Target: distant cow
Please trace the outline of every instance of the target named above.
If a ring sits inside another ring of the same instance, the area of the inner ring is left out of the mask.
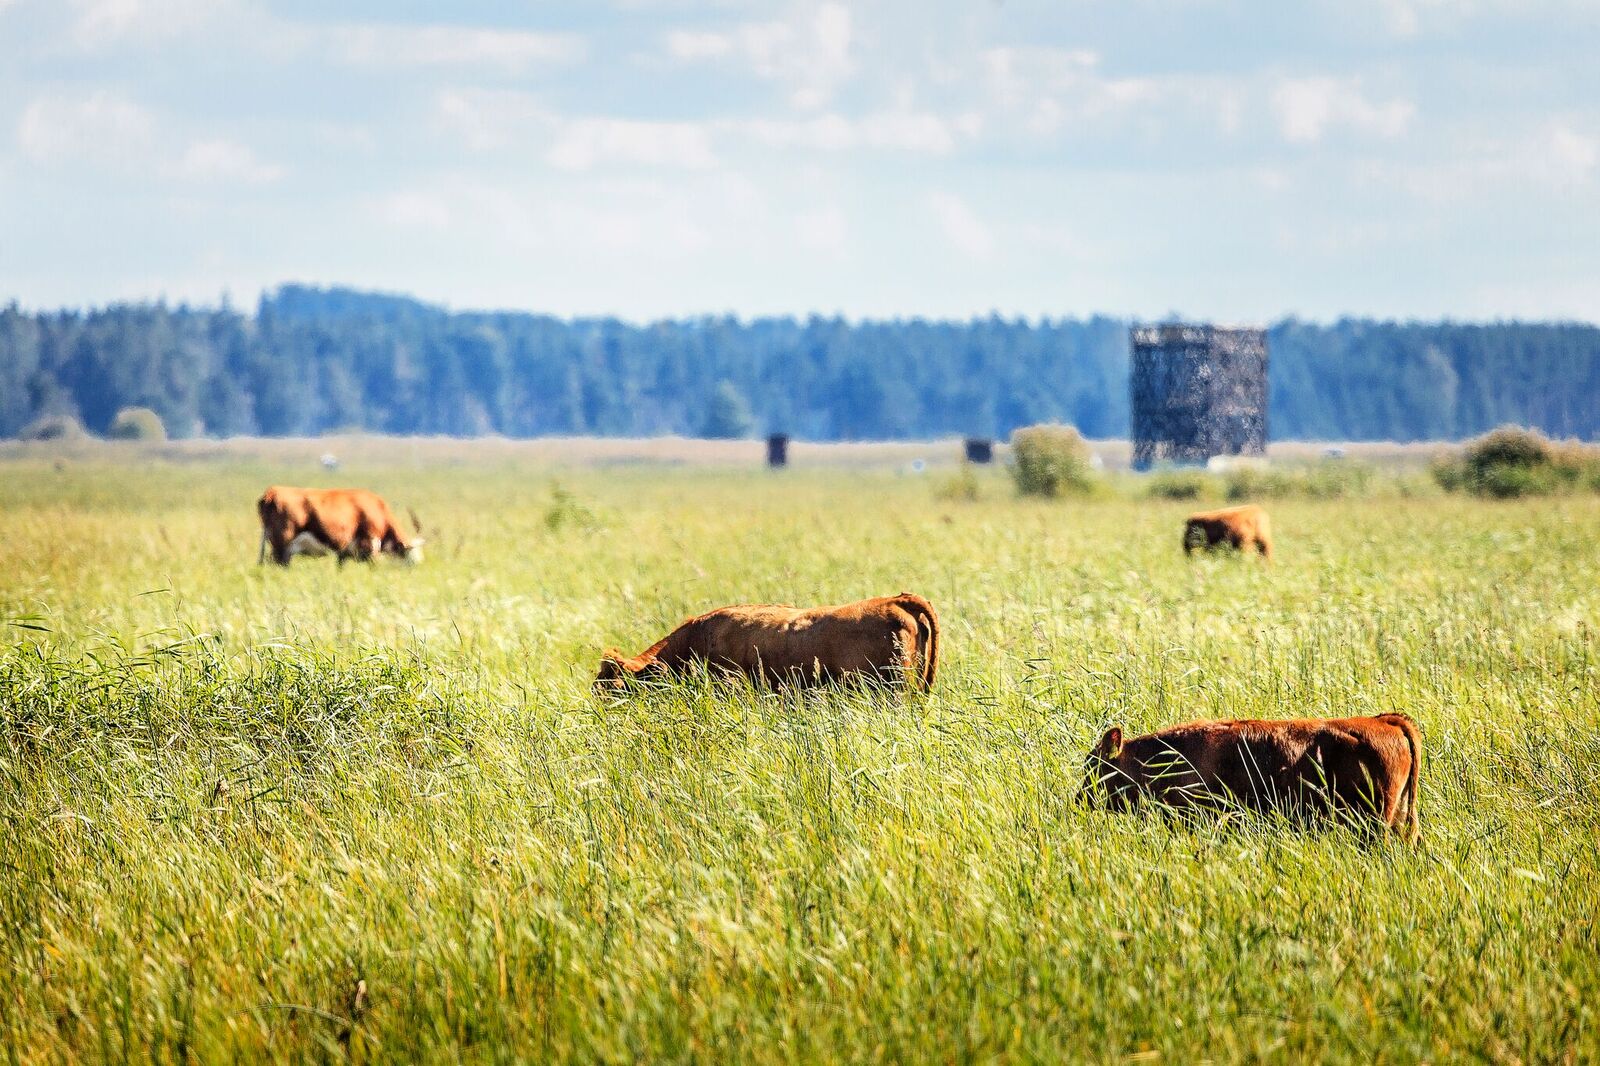
[[[1172,727],[1124,741],[1119,727],[1106,732],[1087,759],[1085,793],[1092,801],[1103,802],[1112,810],[1129,810],[1149,800],[1178,809],[1212,808],[1234,804],[1257,811],[1272,809],[1314,814],[1334,813],[1374,821],[1412,841],[1418,836],[1417,788],[1421,754],[1419,732],[1413,719],[1400,713],[1381,716],[1335,719],[1201,721]]]
[[[273,561],[286,567],[295,554],[318,556],[336,553],[341,566],[346,559],[372,560],[378,553],[388,553],[414,563],[421,560],[422,537],[408,541],[401,532],[386,502],[374,493],[361,489],[318,489],[272,486],[263,493],[257,506],[262,528],[261,546],[257,563],[264,562],[270,548]]]
[[[1192,514],[1187,518],[1182,545],[1187,556],[1197,547],[1213,548],[1223,545],[1242,550],[1257,549],[1269,562],[1273,554],[1269,519],[1265,511],[1259,506],[1251,504]]]
[[[698,661],[722,673],[742,674],[759,683],[808,687],[833,681],[870,680],[927,691],[933,684],[938,660],[939,622],[933,607],[920,596],[906,593],[838,606],[803,609],[785,605],[740,605],[724,607],[687,620],[637,657],[626,658],[614,648],[604,652],[595,686],[598,691],[622,690],[628,677],[650,678],[681,672]]]

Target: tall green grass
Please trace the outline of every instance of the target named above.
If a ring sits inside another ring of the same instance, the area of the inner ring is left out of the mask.
[[[1036,1060],[1584,1061],[1600,1045],[1596,913],[1600,906],[1599,500],[1287,499],[1272,505],[1280,561],[1181,556],[1182,501],[1107,499],[1066,503],[1016,500],[993,471],[976,499],[939,499],[928,479],[871,472],[749,474],[627,467],[585,473],[493,466],[361,468],[311,480],[373,485],[428,526],[429,561],[417,569],[298,560],[288,571],[255,567],[254,497],[268,481],[307,481],[302,472],[228,463],[148,467],[14,463],[0,474],[0,1042],[11,1061],[100,1060]],[[1085,751],[1108,722],[1138,731],[1194,717],[1363,714],[1397,710],[1417,717],[1426,742],[1420,848],[1257,820],[1187,824],[1091,811],[1077,802]],[[687,613],[734,600],[833,602],[904,589],[925,593],[941,610],[946,646],[935,692],[901,702],[873,693],[776,694],[702,681],[603,703],[587,690],[603,645],[639,650]]]

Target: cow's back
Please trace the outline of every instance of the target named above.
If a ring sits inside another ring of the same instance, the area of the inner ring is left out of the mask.
[[[720,609],[693,621],[704,628],[700,653],[710,661],[734,667],[753,676],[763,674],[770,678],[798,674],[802,676],[877,673],[899,662],[903,641],[915,642],[915,621],[887,600],[870,600],[839,607],[800,609],[784,605],[745,605]]]
[[[1155,797],[1175,806],[1190,806],[1226,798],[1254,807],[1274,806],[1293,801],[1335,802],[1350,809],[1395,795],[1413,772],[1414,749],[1404,729],[1379,717],[1338,719],[1240,720],[1196,722],[1164,729],[1129,741],[1125,750],[1137,762],[1138,774]],[[1386,822],[1391,820],[1391,802],[1378,802]]]

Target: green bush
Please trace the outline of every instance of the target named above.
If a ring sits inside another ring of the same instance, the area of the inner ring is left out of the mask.
[[[1089,447],[1075,428],[1061,425],[1037,425],[1016,430],[1012,435],[1010,471],[1020,494],[1051,497],[1092,492],[1094,485]]]
[[[1215,494],[1217,486],[1215,479],[1198,470],[1165,470],[1151,475],[1146,485],[1146,494],[1151,497],[1171,500],[1192,501],[1210,497]]]
[[[565,526],[569,526],[588,531],[599,529],[602,524],[597,514],[582,503],[574,493],[555,482],[551,488],[551,501],[544,514],[544,520],[547,530],[557,532]]]
[[[978,502],[982,495],[980,482],[974,464],[964,461],[953,474],[937,483],[934,491],[937,499],[954,502]]]
[[[76,440],[88,437],[87,431],[77,419],[68,415],[51,415],[40,417],[22,429],[19,434],[20,439],[34,441]]]
[[[1503,463],[1486,466],[1473,474],[1470,483],[1472,491],[1479,495],[1503,499],[1534,495],[1545,495],[1557,491],[1559,480],[1552,469],[1544,464],[1528,466]]]
[[[1582,488],[1600,491],[1600,449],[1574,442],[1554,443],[1535,430],[1505,425],[1467,444],[1459,456],[1437,459],[1430,469],[1435,480],[1447,491],[1462,491],[1493,498],[1514,498],[1532,495],[1545,495]]]
[[[1271,498],[1281,498],[1298,494],[1294,477],[1287,471],[1268,469],[1253,465],[1238,468],[1228,472],[1224,478],[1225,496],[1231,503]]]
[[[1234,502],[1274,498],[1336,499],[1366,497],[1374,492],[1375,470],[1370,464],[1353,462],[1345,459],[1326,459],[1318,462],[1282,468],[1243,467],[1228,473],[1224,479],[1225,497]]]
[[[165,441],[167,437],[166,429],[159,415],[148,407],[129,407],[119,410],[112,422],[108,432],[108,438],[120,440],[151,441]]]
[[[1530,468],[1548,465],[1553,457],[1551,443],[1536,430],[1505,424],[1471,443],[1464,449],[1464,457],[1470,469],[1480,474],[1500,466]]]

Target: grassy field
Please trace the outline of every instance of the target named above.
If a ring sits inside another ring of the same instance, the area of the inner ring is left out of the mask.
[[[1273,502],[1279,565],[1222,556],[1186,561],[1178,548],[1185,503],[1107,496],[1087,502],[1017,501],[999,473],[983,473],[978,502],[948,501],[894,460],[782,472],[600,460],[586,465],[463,446],[436,454],[364,452],[334,475],[285,452],[149,457],[102,447],[60,463],[30,450],[0,464],[0,1043],[10,1061],[325,1059],[844,1061],[1596,1061],[1600,1049],[1600,498],[1494,503],[1448,497]],[[1195,717],[1328,715],[1409,712],[1426,741],[1420,847],[1257,820],[1191,825],[1091,811],[1077,802],[1085,751],[1108,723],[1139,731]],[[944,663],[932,696],[898,701],[864,692],[791,696],[702,683],[608,704],[588,691],[603,646],[638,651],[686,614],[731,601],[836,602],[906,589],[928,596],[943,614]],[[253,500],[271,482],[369,485],[420,514],[430,540],[424,565],[257,567]]]

